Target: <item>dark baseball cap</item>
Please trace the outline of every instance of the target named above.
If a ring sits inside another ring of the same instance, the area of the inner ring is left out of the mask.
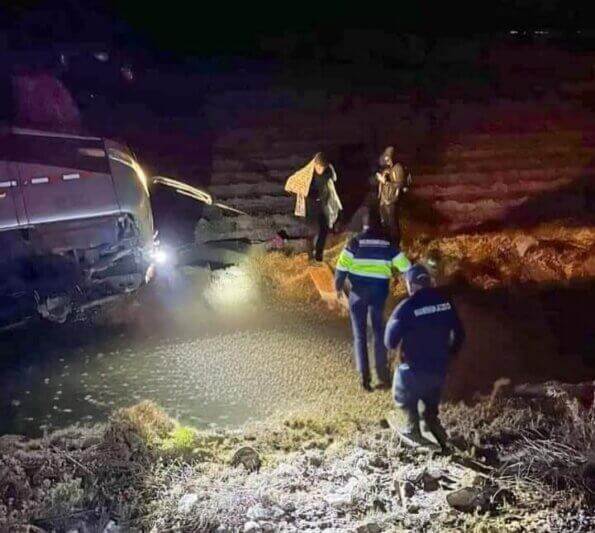
[[[415,264],[404,274],[408,282],[423,286],[429,286],[431,283],[431,276],[427,268],[423,265],[419,264]]]

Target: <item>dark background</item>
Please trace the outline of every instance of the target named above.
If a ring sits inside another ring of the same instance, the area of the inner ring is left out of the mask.
[[[290,37],[299,42],[294,57],[306,58],[324,50],[330,50],[344,39],[344,30],[349,28],[370,29],[381,32],[417,35],[432,45],[432,39],[448,36],[473,38],[513,30],[523,31],[539,29],[555,31],[563,37],[593,28],[593,8],[586,3],[565,2],[560,0],[511,0],[484,2],[430,2],[352,3],[272,2],[266,5],[252,2],[234,3],[224,2],[198,3],[190,8],[186,2],[86,1],[40,1],[4,1],[0,21],[5,47],[15,48],[45,45],[49,43],[85,42],[110,40],[114,45],[127,45],[179,56],[275,58],[285,54],[271,42],[281,37]]]
[[[298,94],[321,88],[347,108],[354,104],[354,94],[376,97],[405,93],[421,110],[447,87],[462,79],[452,99],[472,100],[503,92],[484,60],[494,42],[542,42],[571,51],[595,50],[595,9],[584,4],[555,1],[429,2],[325,3],[281,2],[265,4],[220,2],[189,4],[184,2],[31,1],[2,3],[0,10],[0,48],[3,52],[1,67],[52,70],[70,90],[80,110],[85,131],[126,141],[136,152],[148,172],[176,176],[208,188],[210,184],[213,129],[241,126],[248,113],[258,112],[247,102],[242,115],[206,116],[205,97],[233,89],[291,87]],[[195,222],[202,214],[201,206],[166,191],[153,195],[158,226],[172,225],[171,234],[180,235],[180,241],[189,242]],[[346,146],[343,153],[331,154],[354,174],[353,182],[365,175],[372,160],[362,147]],[[3,76],[0,86],[0,113],[11,121],[10,85]],[[453,61],[440,56],[453,42],[461,47],[462,57]],[[432,147],[441,144],[437,128],[422,151],[427,159]],[[93,58],[94,51],[109,50],[110,60],[104,63]],[[68,55],[68,68],[56,66],[58,52]],[[300,97],[285,106],[318,105]],[[127,81],[121,73],[128,67],[135,78]],[[526,97],[515,84],[512,97]],[[547,72],[543,79],[554,78]]]

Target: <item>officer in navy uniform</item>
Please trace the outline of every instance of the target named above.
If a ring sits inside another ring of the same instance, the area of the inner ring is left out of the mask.
[[[442,389],[451,357],[457,354],[462,346],[465,336],[464,329],[453,303],[434,287],[429,271],[422,265],[417,264],[411,267],[405,276],[409,297],[402,301],[393,312],[386,327],[385,344],[388,349],[395,349],[401,343],[402,360],[395,373],[393,384],[394,398],[397,408],[404,412],[406,423],[402,432],[404,436],[417,440],[421,438],[418,407],[420,399],[424,406],[423,419],[427,430],[432,433],[440,445],[445,449],[447,441],[447,435],[438,418],[438,409]]]
[[[382,226],[378,210],[372,208],[366,213],[363,231],[349,242],[340,255],[337,264],[335,278],[335,286],[338,298],[342,298],[346,279],[350,284],[349,301],[349,308],[354,339],[357,367],[361,375],[362,386],[367,391],[372,391],[367,345],[367,324],[369,315],[374,335],[374,351],[377,377],[381,384],[390,387],[390,378],[384,341],[384,323],[383,312],[389,289],[389,281],[395,270],[405,273],[411,265],[408,259],[390,239],[386,231]]]

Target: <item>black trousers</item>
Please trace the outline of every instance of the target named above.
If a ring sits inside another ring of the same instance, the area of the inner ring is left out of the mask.
[[[396,244],[400,244],[401,235],[399,219],[396,205],[394,202],[390,204],[383,204],[379,206],[379,208],[382,224],[389,233]]]
[[[313,252],[314,258],[318,261],[322,261],[325,246],[329,230],[327,218],[322,207],[322,202],[318,201],[308,201],[307,206],[307,217],[311,224],[315,229],[316,233],[314,237],[313,248]]]

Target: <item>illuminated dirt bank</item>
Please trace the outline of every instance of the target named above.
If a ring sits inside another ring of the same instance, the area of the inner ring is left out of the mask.
[[[494,381],[503,376],[522,382],[555,379],[586,382],[593,373],[577,344],[565,343],[548,322],[548,313],[593,300],[587,287],[565,289],[551,296],[519,284],[513,289],[471,284],[454,276],[447,290],[452,290],[468,328],[469,342],[452,370],[447,396],[467,398],[471,404],[446,403],[442,415],[454,443],[463,450],[453,457],[417,455],[401,447],[383,417],[392,407],[388,392],[359,392],[347,347],[341,342],[340,358],[334,357],[337,343],[329,338],[317,343],[289,336],[278,341],[292,346],[292,362],[283,363],[286,346],[262,359],[249,352],[242,358],[262,365],[256,375],[242,369],[242,376],[264,395],[279,379],[300,384],[305,376],[314,395],[297,409],[278,410],[272,418],[237,429],[201,430],[176,422],[149,401],[114,414],[106,426],[60,431],[37,441],[7,436],[0,439],[3,473],[0,524],[10,531],[29,523],[46,530],[106,528],[197,531],[300,531],[310,528],[333,528],[339,531],[425,530],[450,531],[465,529],[588,531],[594,527],[590,500],[593,491],[592,440],[592,408],[563,391],[546,398],[522,399],[508,397],[510,389],[477,398],[482,389],[490,393]],[[306,257],[273,253],[255,258],[246,266],[255,284],[261,283],[286,311],[298,304],[293,315],[313,335],[309,320],[338,331],[345,325],[321,305],[306,273]],[[468,258],[485,257],[471,253],[470,241],[484,251],[485,243],[458,237],[431,242],[447,256],[454,240]],[[232,309],[239,306],[243,317],[254,304],[230,292],[221,304]],[[569,313],[574,329],[581,322],[580,315]],[[411,256],[426,253],[411,242]],[[394,297],[402,296],[402,286],[394,284]],[[250,327],[250,320],[237,322],[240,330]],[[453,493],[468,500],[452,503]],[[341,242],[327,256],[331,263]],[[449,281],[450,269],[444,268],[444,281]],[[557,330],[565,330],[567,322],[560,322]],[[234,369],[217,370],[218,377]]]

